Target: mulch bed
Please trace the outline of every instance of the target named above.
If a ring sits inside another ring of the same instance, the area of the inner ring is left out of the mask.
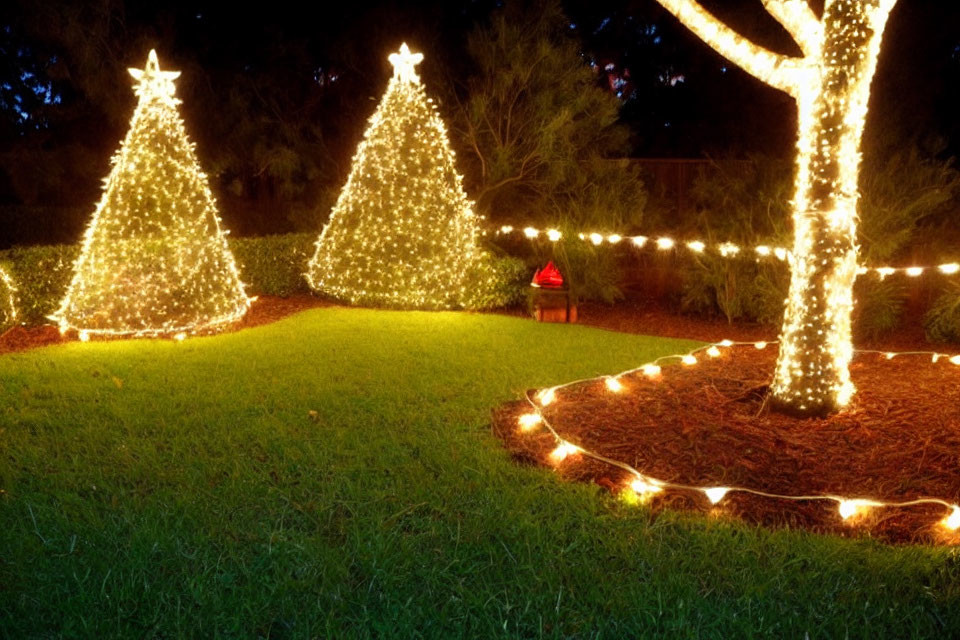
[[[222,328],[218,332],[228,332],[270,323],[306,309],[332,305],[328,301],[308,295],[301,295],[283,298],[274,296],[262,296],[253,302],[251,308],[240,321]],[[76,332],[70,332],[65,336],[61,336],[58,329],[52,325],[29,327],[15,326],[0,335],[0,354],[19,351],[77,340]],[[92,340],[119,339],[125,338],[106,338],[98,336]]]
[[[785,495],[827,494],[894,501],[931,497],[953,502],[960,500],[960,368],[944,359],[934,363],[926,356],[902,356],[889,360],[878,354],[857,355],[850,370],[859,392],[848,411],[823,419],[799,419],[762,410],[763,392],[772,377],[777,350],[773,344],[762,351],[749,346],[724,349],[722,357],[711,359],[700,353],[697,366],[666,366],[657,381],[638,374],[623,378],[624,392],[609,393],[602,381],[583,383],[557,392],[557,399],[542,412],[563,438],[586,449],[630,465],[653,478],[697,486],[740,486]],[[654,514],[664,508],[696,510],[717,518],[731,518],[773,527],[801,528],[850,536],[868,535],[888,542],[957,544],[960,537],[938,524],[950,511],[938,505],[870,509],[843,522],[834,501],[790,501],[730,492],[716,507],[700,492],[669,490],[654,496],[650,503]],[[630,477],[626,471],[578,454],[554,466],[547,457],[557,444],[545,427],[524,435],[518,431],[518,416],[531,410],[525,401],[506,403],[494,411],[493,429],[518,461],[554,467],[568,480],[594,482],[615,493],[624,490]]]

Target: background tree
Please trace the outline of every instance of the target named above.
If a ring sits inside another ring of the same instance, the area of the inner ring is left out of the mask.
[[[454,128],[464,165],[467,190],[476,199],[478,210],[492,221],[529,222],[572,229],[595,228],[622,230],[641,223],[646,195],[637,167],[621,159],[629,153],[629,130],[618,123],[620,101],[601,86],[598,72],[588,64],[576,38],[570,35],[569,22],[556,0],[533,3],[509,3],[468,36],[467,47],[472,67],[457,93],[458,114]],[[616,277],[613,263],[590,247],[559,244],[557,257],[571,282],[581,293],[611,298]]]

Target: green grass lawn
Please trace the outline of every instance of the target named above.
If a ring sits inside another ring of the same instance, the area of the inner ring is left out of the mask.
[[[525,389],[622,369],[693,344],[491,315],[391,312],[329,308],[309,311],[268,326],[211,338],[71,344],[0,357],[0,636],[7,638],[224,638],[681,637],[950,637],[960,633],[960,566],[953,549],[898,546],[725,524],[696,514],[663,513],[653,521],[645,508],[627,505],[593,486],[563,483],[549,470],[517,466],[490,433],[490,410]]]

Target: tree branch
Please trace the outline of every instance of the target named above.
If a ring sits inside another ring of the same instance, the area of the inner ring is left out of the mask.
[[[744,70],[765,83],[797,97],[805,69],[804,59],[777,54],[755,44],[736,32],[700,6],[696,0],[656,0],[666,9],[679,19],[682,23],[716,51]]]
[[[786,30],[800,47],[804,54],[808,56],[816,56],[821,45],[822,35],[822,23],[816,16],[806,0],[762,0],[763,5],[770,15],[776,19]]]

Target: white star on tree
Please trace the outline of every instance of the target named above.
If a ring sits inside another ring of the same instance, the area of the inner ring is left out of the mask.
[[[404,42],[400,48],[399,53],[393,53],[388,58],[389,62],[394,66],[394,76],[402,81],[414,83],[419,83],[419,77],[414,70],[414,66],[422,62],[424,57],[422,53],[412,53]]]
[[[137,82],[135,89],[136,96],[151,95],[166,98],[173,98],[175,94],[175,88],[173,81],[181,75],[181,71],[160,71],[157,52],[152,49],[149,53],[145,69],[129,68],[128,72]]]

